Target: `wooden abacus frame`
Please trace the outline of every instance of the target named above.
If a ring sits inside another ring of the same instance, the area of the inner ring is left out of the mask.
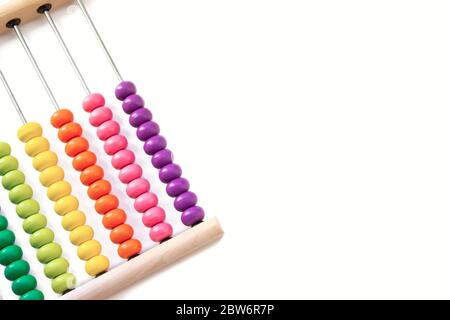
[[[137,257],[75,289],[60,298],[64,300],[98,300],[107,298],[117,293],[121,290],[154,273],[164,268],[220,239],[223,235],[223,231],[217,219],[214,218],[201,223],[169,240],[153,248]],[[7,25],[11,21],[19,19],[22,24],[41,17],[37,10],[43,5],[50,4],[54,8],[59,8],[73,1],[71,0],[11,0],[8,2],[0,5],[0,35],[10,30]]]

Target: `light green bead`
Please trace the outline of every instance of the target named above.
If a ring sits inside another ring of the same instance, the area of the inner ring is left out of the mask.
[[[5,217],[0,215],[0,231],[1,231],[5,230],[8,226],[8,221]]]
[[[45,275],[50,279],[54,279],[63,274],[67,272],[69,267],[69,264],[67,260],[63,258],[59,258],[52,261],[45,266],[44,271]]]
[[[32,188],[28,185],[26,184],[22,184],[12,189],[9,193],[9,197],[10,201],[17,205],[18,204],[33,197],[33,192]]]
[[[54,236],[55,236],[53,231],[47,228],[45,228],[37,231],[31,235],[30,239],[30,243],[33,248],[38,249],[54,241]]]
[[[37,214],[40,210],[40,206],[39,204],[36,200],[32,199],[31,199],[23,201],[16,206],[16,212],[19,217],[23,219],[25,219],[31,216]]]
[[[0,158],[0,175],[3,176],[10,172],[18,169],[19,165],[18,160],[14,157],[10,156],[6,156],[2,158]]]
[[[4,142],[0,142],[0,158],[2,158],[11,154],[11,149],[10,145]]]
[[[3,187],[7,190],[11,190],[15,187],[25,183],[25,176],[22,171],[16,170],[15,170],[8,173],[3,177],[2,182]]]
[[[56,259],[61,257],[62,253],[62,249],[60,245],[55,243],[50,243],[38,249],[37,253],[37,257],[39,261],[43,264],[47,264],[52,261]]]
[[[23,228],[26,233],[31,234],[32,234],[41,229],[45,228],[47,224],[47,220],[45,216],[41,214],[36,214],[26,219],[23,223]]]
[[[61,275],[52,281],[52,289],[57,293],[63,294],[64,293],[75,288],[76,286],[76,279],[74,275],[70,273],[66,273],[62,275]]]

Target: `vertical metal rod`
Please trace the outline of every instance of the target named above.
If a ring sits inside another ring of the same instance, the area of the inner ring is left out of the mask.
[[[41,82],[45,89],[52,103],[57,111],[61,110],[60,109],[59,105],[44,76],[31,51],[18,25],[17,24],[13,26],[13,27],[15,31],[18,38],[27,54],[35,70],[39,77]]]
[[[76,63],[65,42],[60,32],[59,31],[57,26],[50,14],[51,13],[47,10],[46,9],[43,13],[45,16],[54,33],[65,53],[74,70],[78,77],[87,95],[88,95],[92,94],[79,68]]]
[[[3,84],[12,102],[12,103],[16,110],[23,124],[25,124],[28,122],[27,121],[20,107],[14,94],[11,89],[7,80],[2,71],[0,69],[0,77]]]
[[[119,81],[122,83],[123,79],[119,70],[113,59],[106,46],[95,25],[84,4],[82,0],[76,0],[80,9],[87,20],[96,37],[104,52]]]

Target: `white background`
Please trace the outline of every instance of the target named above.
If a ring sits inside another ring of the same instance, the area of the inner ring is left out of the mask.
[[[376,1],[202,0],[183,1],[93,0],[86,2],[123,74],[138,84],[185,172],[209,216],[218,216],[226,232],[225,238],[217,244],[115,296],[119,299],[260,299],[285,298],[290,299],[449,298],[450,276],[450,148],[450,3],[446,1],[380,0]],[[107,94],[136,150],[141,147],[111,93],[117,82],[78,10],[62,9],[54,17],[92,87]],[[45,23],[41,21],[27,25],[23,29],[61,103],[75,111],[78,118],[85,124],[87,117],[79,105],[84,93]],[[47,123],[53,110],[21,49],[11,35],[1,39],[0,66],[6,73],[29,119],[45,123],[46,136],[55,137],[55,131]],[[44,190],[32,181],[37,177],[15,136],[19,121],[1,90],[1,139],[11,142],[41,201],[52,215]],[[0,192],[2,206],[12,221],[15,217],[5,194]],[[62,155],[61,160],[76,185],[76,175],[70,172],[70,162]],[[83,186],[74,188],[80,197],[85,197]],[[62,145],[53,139],[54,148],[62,154]],[[94,137],[95,132],[86,124],[87,135]],[[117,182],[117,193],[123,192],[123,187]],[[111,166],[111,179],[118,179]],[[86,200],[86,210],[92,210],[92,205]],[[68,241],[62,232],[59,241]],[[67,243],[67,255],[73,255]]]

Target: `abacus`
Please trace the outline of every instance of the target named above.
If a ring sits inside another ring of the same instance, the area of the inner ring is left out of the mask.
[[[31,273],[30,262],[25,260],[21,247],[15,243],[18,231],[29,234],[29,244],[36,252],[37,261],[42,265],[41,270],[50,282],[52,290],[61,299],[104,299],[160,269],[165,267],[222,237],[223,231],[217,219],[204,220],[205,212],[198,204],[197,195],[191,191],[190,182],[183,177],[182,167],[174,163],[173,153],[167,148],[167,141],[160,133],[160,128],[132,82],[124,81],[82,0],[74,1],[84,16],[120,83],[115,90],[115,96],[122,104],[122,109],[129,117],[129,124],[136,129],[136,138],[144,143],[142,151],[151,158],[149,162],[157,174],[159,180],[166,185],[166,194],[174,199],[173,207],[182,215],[178,217],[187,230],[176,234],[149,181],[136,159],[136,155],[129,147],[129,138],[122,134],[121,125],[115,118],[113,109],[107,106],[103,95],[92,92],[51,15],[52,11],[71,2],[67,0],[12,0],[0,6],[0,34],[9,31],[14,32],[56,111],[50,118],[50,124],[57,132],[58,139],[64,144],[66,156],[72,160],[72,168],[63,168],[44,133],[44,128],[41,124],[28,121],[4,74],[0,70],[0,78],[14,108],[23,124],[18,131],[18,139],[25,144],[25,151],[39,175],[40,184],[46,189],[48,200],[54,204],[54,213],[41,212],[41,206],[33,197],[33,192],[9,144],[0,141],[0,174],[3,188],[9,192],[9,199],[16,207],[16,215],[0,212],[0,263],[4,268],[4,277],[11,282],[11,291],[22,300],[43,300],[46,296],[41,290],[36,276]],[[104,144],[104,154],[110,157],[111,169],[98,164],[98,155],[93,152],[83,130],[88,130],[75,121],[74,115],[70,110],[61,108],[20,27],[24,23],[42,17],[47,22],[77,76],[86,95],[81,104],[83,109],[89,114],[89,121],[97,136]],[[55,231],[47,225],[47,218],[51,213],[60,216],[61,225],[70,241],[77,251],[78,258],[84,262],[84,272],[91,278],[83,284],[78,282],[69,261],[64,256],[64,249],[55,239]],[[105,229],[109,231],[110,241],[117,246],[116,255],[122,260],[118,266],[112,266],[108,255],[103,252],[102,243],[96,239],[96,233],[86,220],[92,215],[97,216]],[[127,196],[133,201],[134,209],[127,212],[121,208],[120,198],[114,194],[112,184],[104,175],[108,169],[117,173]],[[148,237],[155,245],[146,251],[135,234],[133,225],[128,222],[130,215],[141,215],[141,222],[148,230]],[[80,200],[72,194],[75,187],[83,188],[92,204],[92,210],[80,210]],[[65,179],[68,170],[79,172],[80,185],[72,184]],[[23,219],[23,230],[12,230],[7,222],[12,219]]]

